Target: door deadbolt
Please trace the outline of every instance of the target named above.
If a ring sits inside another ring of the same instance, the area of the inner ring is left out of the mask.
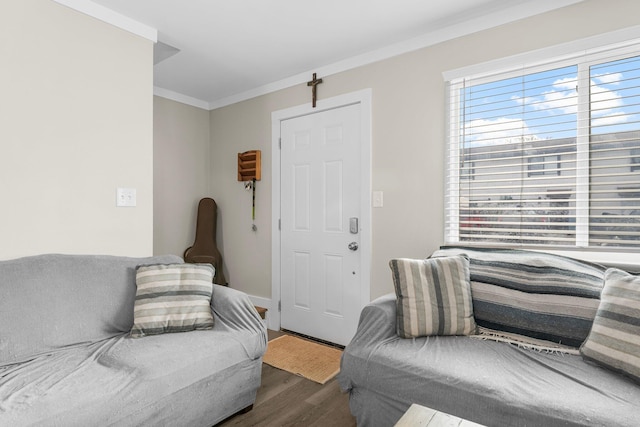
[[[359,226],[358,223],[359,221],[357,217],[353,217],[349,219],[349,225],[350,233],[353,234],[358,234],[359,230]]]

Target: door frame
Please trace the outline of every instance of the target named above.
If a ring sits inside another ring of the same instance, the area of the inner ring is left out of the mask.
[[[280,303],[281,299],[281,235],[279,226],[281,215],[281,162],[280,147],[281,125],[282,121],[298,117],[356,104],[360,104],[361,108],[361,192],[360,220],[362,228],[360,237],[361,271],[360,310],[370,302],[370,287],[372,248],[371,244],[372,226],[371,220],[372,168],[372,92],[370,88],[318,101],[316,108],[312,108],[310,103],[272,112],[272,241],[272,280],[271,303],[269,314],[269,329],[279,330],[281,325]]]

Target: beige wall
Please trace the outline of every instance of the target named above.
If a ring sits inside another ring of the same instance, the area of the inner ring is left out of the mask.
[[[271,103],[270,97],[261,97],[251,101],[233,105],[227,108],[213,111],[211,115],[211,173],[212,193],[219,207],[218,228],[218,244],[223,256],[225,276],[231,287],[245,291],[251,295],[270,298],[271,290],[271,148],[271,112],[280,108],[278,103]],[[256,232],[252,231],[252,193],[244,189],[243,183],[237,181],[237,153],[256,149],[262,151],[262,179],[256,183]],[[286,97],[298,90],[294,88],[279,93]]]
[[[373,190],[384,190],[384,207],[372,210],[373,240],[371,298],[393,291],[388,265],[389,259],[395,257],[425,257],[443,243],[443,173],[445,128],[443,71],[474,64],[638,24],[640,2],[633,0],[592,0],[542,15],[450,41],[346,72],[323,77],[324,82],[318,89],[320,99],[372,87],[373,99]],[[221,222],[225,263],[231,286],[256,296],[270,298],[271,292],[271,145],[271,112],[310,102],[310,90],[304,85],[294,87],[219,109],[211,111],[211,184],[222,213]],[[263,178],[258,187],[256,232],[251,231],[250,198],[236,181],[235,155],[249,149],[261,149],[263,153]]]
[[[0,1],[0,202],[0,259],[48,252],[71,253],[95,253],[143,256],[152,254],[153,228],[152,195],[152,42],[86,16],[49,0]],[[137,188],[137,208],[115,208],[116,187]]]
[[[182,256],[186,248],[194,243],[198,201],[204,197],[211,197],[209,190],[212,186],[209,179],[210,157],[209,111],[159,97],[154,97],[154,239],[153,254],[173,254]]]

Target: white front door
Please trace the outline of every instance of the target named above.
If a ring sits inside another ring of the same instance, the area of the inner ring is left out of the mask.
[[[361,104],[354,104],[281,121],[281,252],[280,256],[281,286],[281,328],[290,330],[331,342],[346,345],[355,333],[361,308],[362,253],[361,240],[362,231],[361,204],[362,193],[361,178]]]

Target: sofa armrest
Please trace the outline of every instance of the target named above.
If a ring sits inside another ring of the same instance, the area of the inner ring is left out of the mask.
[[[344,350],[341,360],[341,369],[338,377],[338,381],[343,391],[349,391],[353,386],[353,374],[368,369],[362,366],[367,363],[380,346],[391,341],[399,339],[396,330],[396,299],[395,294],[387,294],[376,299],[364,307],[361,313],[356,333]]]
[[[211,306],[214,316],[214,330],[241,331],[263,335],[265,348],[267,340],[266,327],[248,296],[243,292],[223,286],[214,284]]]
[[[361,313],[357,330],[349,346],[358,347],[362,347],[383,341],[388,339],[397,337],[396,324],[396,299],[395,294],[391,293],[376,299],[364,307]]]

